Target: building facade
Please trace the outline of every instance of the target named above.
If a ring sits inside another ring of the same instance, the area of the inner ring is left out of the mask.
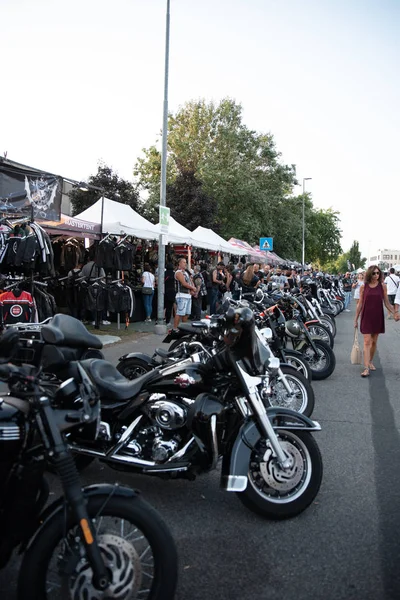
[[[373,265],[377,265],[383,270],[387,270],[396,265],[400,265],[400,250],[390,249],[379,249],[369,257],[368,262],[368,266]]]

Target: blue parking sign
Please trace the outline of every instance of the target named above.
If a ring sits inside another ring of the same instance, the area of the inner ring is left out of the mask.
[[[273,238],[271,237],[263,237],[265,238],[260,238],[260,250],[265,251],[273,251]]]

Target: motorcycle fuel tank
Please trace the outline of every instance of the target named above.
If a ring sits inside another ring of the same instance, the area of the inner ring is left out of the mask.
[[[148,383],[145,390],[151,393],[158,393],[171,394],[194,397],[200,393],[206,391],[211,387],[208,381],[208,372],[206,366],[200,363],[191,363],[184,365],[174,365],[166,367],[160,370],[158,378]]]

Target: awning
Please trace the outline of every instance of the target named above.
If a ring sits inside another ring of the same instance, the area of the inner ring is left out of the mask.
[[[99,199],[96,203],[75,217],[86,220],[99,224],[103,223],[102,232],[106,233],[118,235],[124,234],[133,236],[142,239],[157,239],[159,235],[158,227],[134,211],[129,205],[114,201],[104,197]]]
[[[45,221],[39,220],[37,221],[45,231],[51,235],[64,235],[69,236],[84,237],[92,239],[100,239],[100,224],[95,223],[62,214],[60,221]]]
[[[201,226],[199,226],[192,232],[192,236],[198,241],[193,246],[201,247],[220,252],[239,255],[245,255],[246,251],[234,245],[227,241],[212,230]],[[202,245],[200,244],[208,244],[208,246]]]

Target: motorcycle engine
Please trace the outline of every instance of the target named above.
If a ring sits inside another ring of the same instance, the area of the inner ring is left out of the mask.
[[[193,403],[193,399],[178,397],[172,399],[164,394],[152,394],[149,399],[144,408],[145,413],[151,422],[150,426],[142,428],[138,433],[135,438],[130,441],[127,448],[135,455],[146,460],[151,460],[157,463],[162,463],[166,461],[177,452],[182,442],[182,438],[177,431],[186,424],[188,407]]]
[[[187,418],[187,407],[194,402],[192,399],[178,398],[171,400],[171,396],[167,398],[165,394],[152,394],[146,404],[145,411],[154,424],[162,428],[162,429],[173,430],[179,429],[185,425]]]

